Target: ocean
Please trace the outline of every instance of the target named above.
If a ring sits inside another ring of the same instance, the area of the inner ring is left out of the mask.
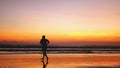
[[[52,54],[67,53],[76,53],[80,54],[83,53],[87,54],[92,53],[100,53],[98,54],[103,53],[113,53],[111,54],[116,53],[120,53],[120,47],[118,46],[49,46],[47,49],[47,53]],[[42,53],[41,48],[42,47],[36,46],[25,46],[15,47],[17,46],[13,47],[14,46],[10,47],[1,47],[0,49],[0,53],[19,53],[28,54],[26,53],[31,54],[35,54],[33,53],[37,54]]]

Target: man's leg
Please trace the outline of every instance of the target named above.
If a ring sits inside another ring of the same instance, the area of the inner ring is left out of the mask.
[[[44,49],[43,52],[43,59],[46,55],[46,53]]]
[[[46,51],[43,52],[44,58],[45,56],[48,60],[48,57]]]
[[[48,58],[47,53],[45,51],[45,55],[48,60]]]
[[[42,46],[42,55],[43,53],[42,61],[44,58],[44,51]]]
[[[45,50],[45,55],[48,60],[47,51],[46,53],[47,49],[47,46]]]
[[[44,51],[43,53],[42,62],[44,59]]]

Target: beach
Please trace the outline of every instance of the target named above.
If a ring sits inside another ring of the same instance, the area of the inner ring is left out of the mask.
[[[44,64],[42,61],[41,63],[42,54],[1,54],[0,57],[0,68],[107,68],[105,67],[112,68],[119,68],[120,66],[120,54],[48,54],[49,57],[48,61],[48,65],[45,60]]]

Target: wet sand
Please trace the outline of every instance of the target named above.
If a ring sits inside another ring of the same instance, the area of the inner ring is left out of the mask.
[[[48,60],[48,64],[47,65],[45,60],[43,64],[43,62],[41,62],[42,55],[40,54],[1,54],[0,57],[0,68],[46,68],[44,67],[49,68],[107,68],[105,67],[112,68],[120,68],[120,54],[48,54],[49,58]]]

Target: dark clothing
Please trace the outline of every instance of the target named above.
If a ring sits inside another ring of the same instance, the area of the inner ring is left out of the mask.
[[[43,50],[44,51],[46,51],[47,50],[47,46],[49,42],[47,39],[41,39],[40,43]]]
[[[50,42],[46,39],[41,39],[40,43],[42,47],[42,45],[48,46],[46,45]]]

